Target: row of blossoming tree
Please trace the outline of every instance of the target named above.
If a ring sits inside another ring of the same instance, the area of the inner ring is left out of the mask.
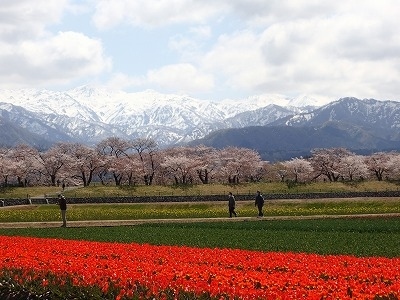
[[[3,186],[14,185],[45,185],[76,184],[87,186],[96,181],[106,184],[111,183],[118,185],[188,184],[229,183],[233,184],[243,182],[276,181],[308,182],[318,180],[325,180],[329,181],[371,179],[378,180],[399,178],[400,170],[400,154],[396,152],[380,152],[365,156],[356,154],[344,148],[314,149],[309,158],[295,158],[288,161],[272,163],[262,160],[258,152],[247,148],[229,147],[219,149],[203,146],[188,147],[184,146],[160,149],[154,140],[141,138],[128,140],[112,137],[99,142],[94,148],[76,143],[60,143],[42,152],[25,144],[10,148],[0,148],[0,174]]]

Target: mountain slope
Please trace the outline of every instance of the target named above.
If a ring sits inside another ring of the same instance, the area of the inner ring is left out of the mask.
[[[356,152],[368,152],[400,149],[400,103],[392,101],[380,101],[372,99],[341,98],[341,99],[307,112],[284,116],[276,121],[272,121],[264,127],[255,127],[240,129],[230,129],[214,132],[200,140],[193,142],[193,144],[203,144],[220,148],[231,146],[245,147],[254,149],[261,153],[265,159],[272,160],[277,158],[286,159],[296,156],[308,155],[313,148],[344,147]]]
[[[313,127],[267,126],[261,126],[221,130],[214,132],[204,138],[188,143],[191,145],[204,145],[222,149],[228,146],[233,146],[253,149],[260,153],[263,159],[270,161],[285,160],[295,157],[305,156],[309,156],[312,149],[319,148],[328,148],[343,147],[361,153],[371,152],[385,150],[400,149],[400,141],[390,141],[372,135],[358,126],[331,121],[318,128]]]
[[[137,93],[128,93],[85,86],[64,92],[53,92],[45,90],[32,90],[0,91],[0,108],[4,111],[8,111],[9,119],[24,128],[34,133],[42,135],[52,141],[57,140],[82,142],[92,145],[109,136],[115,136],[126,139],[134,139],[140,137],[147,137],[155,139],[161,146],[166,146],[184,143],[204,136],[213,131],[234,126],[248,126],[248,121],[253,118],[253,113],[258,114],[257,110],[266,106],[273,102],[290,101],[282,96],[273,95],[269,97],[265,95],[250,102],[245,100],[239,101],[225,101],[215,102],[196,99],[191,97],[168,94],[162,94],[152,91],[148,91]],[[279,106],[272,110],[263,112],[264,123],[277,120],[283,114],[278,112]],[[297,108],[287,109],[282,108],[285,116],[297,112]],[[234,120],[238,113],[243,120]]]
[[[302,126],[320,126],[329,121],[343,122],[360,126],[378,136],[383,136],[390,139],[398,140],[398,130],[400,127],[400,103],[392,101],[380,101],[372,99],[368,99],[360,100],[361,99],[347,97],[338,100],[316,109],[308,113],[303,113],[291,116],[285,119],[278,120],[277,122],[271,123],[271,125]]]
[[[0,117],[0,147],[14,147],[18,145],[27,144],[25,145],[30,145],[38,149],[47,149],[52,144],[48,140],[36,134],[33,134],[29,131],[21,127],[17,126],[11,122],[1,116]]]
[[[69,91],[55,92],[44,90],[0,90],[0,116],[8,125],[11,130],[3,140],[3,145],[14,145],[21,140],[37,145],[38,141],[30,141],[27,136],[38,137],[50,145],[58,141],[83,143],[92,146],[108,137],[119,137],[125,139],[152,138],[162,147],[186,144],[206,143],[216,147],[237,146],[256,149],[271,156],[293,156],[296,152],[306,156],[312,148],[323,147],[345,147],[351,149],[367,151],[371,149],[397,149],[400,138],[400,103],[392,101],[381,101],[370,99],[343,98],[316,108],[320,101],[305,97],[290,98],[280,95],[261,95],[242,100],[225,100],[216,102],[196,99],[192,97],[146,91],[138,93],[128,93],[89,86],[83,86]]]

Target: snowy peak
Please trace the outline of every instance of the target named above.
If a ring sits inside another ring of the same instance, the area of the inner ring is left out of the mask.
[[[298,107],[313,107],[315,108],[323,106],[330,103],[331,102],[328,98],[322,99],[318,99],[314,97],[306,95],[301,95],[294,98],[290,99],[287,105],[287,106]]]
[[[71,97],[67,93],[61,92],[53,92],[46,90],[20,90],[14,91],[8,90],[6,91],[0,91],[0,102],[8,103],[25,108],[29,111],[40,114],[48,114],[63,115],[72,118],[81,118],[95,121],[99,121],[96,113],[91,109],[85,105],[80,104],[77,100]]]
[[[105,138],[112,136],[128,139],[143,137],[153,138],[163,147],[202,138],[212,132],[220,129],[239,128],[251,126],[263,126],[273,124],[281,124],[287,126],[297,126],[317,124],[329,120],[343,120],[345,112],[353,118],[362,114],[376,120],[381,116],[392,123],[400,114],[397,102],[381,102],[372,99],[364,100],[345,98],[320,106],[325,100],[317,99],[303,95],[295,98],[272,94],[259,95],[240,100],[228,100],[214,101],[197,99],[192,97],[172,94],[163,94],[150,90],[134,93],[108,90],[102,87],[90,86],[83,86],[67,91],[55,91],[29,89],[23,90],[0,90],[0,114],[20,127],[47,138],[53,142],[61,139],[89,144],[94,144]],[[381,114],[373,117],[374,111]]]
[[[363,100],[352,97],[345,97],[307,113],[302,113],[291,116],[290,118],[278,120],[275,124],[279,125],[296,126],[321,126],[327,122],[340,122],[365,127],[371,128],[377,131],[380,129],[382,130],[398,128],[400,127],[400,102],[390,101],[381,101],[373,99],[363,99]]]

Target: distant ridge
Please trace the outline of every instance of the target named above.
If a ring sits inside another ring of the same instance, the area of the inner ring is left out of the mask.
[[[65,140],[93,144],[97,143],[106,137],[115,136],[126,139],[133,139],[139,137],[147,137],[155,139],[161,146],[167,146],[180,144],[200,138],[215,130],[227,128],[234,126],[247,126],[246,122],[242,124],[234,119],[239,113],[242,118],[246,118],[245,114],[250,111],[253,115],[259,108],[264,108],[279,102],[288,103],[293,100],[280,95],[262,95],[239,101],[223,100],[218,102],[198,99],[183,95],[163,94],[153,91],[147,91],[135,93],[129,93],[90,86],[84,86],[63,92],[56,92],[45,90],[0,90],[0,110],[9,113],[10,121],[34,133],[48,137],[50,142],[57,140]],[[275,110],[261,112],[265,117],[264,124],[276,120],[282,116],[281,112],[275,115]],[[295,107],[285,108],[285,116],[303,110]],[[30,126],[33,122],[38,126]]]
[[[372,99],[361,100],[354,98],[343,98],[309,112],[291,115],[281,118],[264,126],[229,129],[216,131],[199,140],[193,141],[191,145],[202,144],[218,148],[223,148],[227,146],[247,147],[256,150],[267,160],[285,160],[293,157],[306,156],[310,155],[310,151],[315,148],[324,148],[343,147],[359,153],[368,153],[380,151],[400,150],[400,103],[392,101],[380,101]]]
[[[400,103],[393,101],[380,101],[373,99],[360,99],[348,97],[320,105],[322,101],[304,96],[292,98],[281,95],[261,95],[235,101],[231,100],[213,101],[197,99],[187,96],[160,93],[153,91],[146,91],[138,93],[128,93],[89,86],[83,86],[69,91],[57,92],[45,90],[0,90],[0,113],[3,129],[0,138],[3,146],[14,146],[20,143],[24,143],[38,147],[48,147],[58,141],[83,143],[92,146],[111,136],[125,139],[152,138],[162,147],[203,144],[219,148],[234,146],[254,149],[261,153],[264,159],[273,160],[308,155],[311,149],[322,147],[344,147],[351,150],[368,152],[390,149],[399,149],[400,135]]]

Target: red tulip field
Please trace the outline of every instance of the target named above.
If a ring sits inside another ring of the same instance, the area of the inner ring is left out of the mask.
[[[26,284],[44,289],[53,285],[84,288],[97,287],[102,294],[102,299],[398,299],[400,295],[400,258],[368,257],[359,257],[343,255],[324,255],[297,253],[265,252],[245,250],[198,248],[183,246],[158,246],[132,243],[128,244],[25,237],[0,236],[0,266],[2,273],[0,288],[7,280],[22,286]]]

